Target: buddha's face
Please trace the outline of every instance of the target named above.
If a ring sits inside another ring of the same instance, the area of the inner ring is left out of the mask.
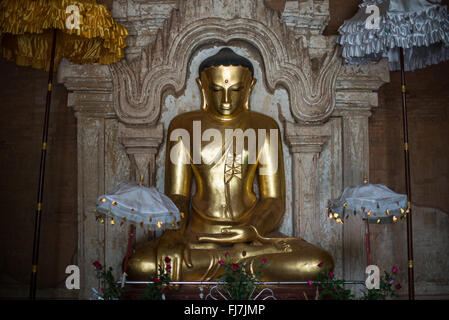
[[[240,66],[213,66],[204,69],[201,74],[201,78],[197,80],[200,88],[203,92],[203,97],[208,109],[221,115],[229,116],[248,106],[250,95],[255,83],[256,82],[248,68]]]

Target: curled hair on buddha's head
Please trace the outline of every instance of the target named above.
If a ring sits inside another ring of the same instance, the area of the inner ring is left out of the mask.
[[[199,69],[199,76],[205,68],[213,66],[240,66],[248,68],[250,71],[252,76],[254,76],[254,69],[252,64],[249,60],[244,57],[237,54],[231,49],[226,47],[222,49],[216,54],[206,59],[200,64]]]

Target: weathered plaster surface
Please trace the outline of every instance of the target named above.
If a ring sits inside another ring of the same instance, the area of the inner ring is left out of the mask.
[[[449,228],[449,214],[436,208],[412,206],[413,218],[413,231],[414,239],[413,243],[415,267],[415,293],[418,298],[442,298],[447,299],[449,296],[449,283],[447,275],[447,271],[449,267],[449,244],[448,240]],[[378,265],[382,272],[386,271],[390,272],[393,266],[397,266],[399,269],[397,282],[402,285],[401,295],[407,296],[407,285],[408,281],[407,272],[407,253],[406,220],[400,220],[397,224],[375,225],[370,226],[372,249],[372,263]]]
[[[342,160],[342,122],[341,118],[336,117],[330,119],[331,127],[331,137],[324,146],[319,158],[318,166],[319,174],[318,187],[319,185],[319,224],[321,227],[316,239],[317,244],[329,251],[332,255],[334,259],[336,274],[337,277],[343,277],[343,254],[342,250],[343,242],[343,230],[342,226],[329,219],[327,215],[327,199],[334,199],[340,197],[343,190],[343,183],[341,174],[343,165]]]

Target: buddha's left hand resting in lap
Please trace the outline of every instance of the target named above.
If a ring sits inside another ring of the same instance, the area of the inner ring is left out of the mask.
[[[264,270],[262,281],[302,281],[315,279],[320,270],[319,262],[333,270],[333,259],[327,252],[299,238],[288,237],[276,231],[280,224],[285,210],[285,182],[281,138],[279,128],[274,119],[260,113],[250,111],[249,104],[250,96],[256,81],[253,77],[253,67],[250,61],[228,49],[222,49],[219,53],[207,59],[201,64],[197,81],[202,95],[202,109],[178,115],[171,121],[167,134],[165,178],[165,192],[179,208],[183,217],[178,231],[165,231],[160,238],[137,246],[135,254],[130,258],[127,271],[129,280],[147,280],[157,272],[157,264],[162,265],[166,255],[172,259],[172,281],[207,281],[216,279],[224,272],[218,261],[225,258],[225,253],[232,262],[248,262],[248,272],[252,272],[252,265],[265,258],[270,266]],[[259,186],[259,197],[253,191],[253,181],[257,175]],[[196,180],[196,193],[191,197],[192,178]],[[246,138],[239,144],[239,133]]]

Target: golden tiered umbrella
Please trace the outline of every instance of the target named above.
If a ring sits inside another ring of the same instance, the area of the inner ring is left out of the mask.
[[[29,66],[45,70],[49,72],[42,143],[38,191],[33,250],[30,290],[30,298],[35,299],[36,291],[40,228],[47,143],[51,98],[53,79],[53,74],[62,58],[66,58],[76,64],[90,64],[94,63],[107,64],[117,62],[125,56],[123,50],[126,45],[125,39],[129,33],[124,27],[115,22],[105,5],[96,4],[96,0],[2,0],[0,4],[0,53],[5,59],[10,60],[21,66]]]

